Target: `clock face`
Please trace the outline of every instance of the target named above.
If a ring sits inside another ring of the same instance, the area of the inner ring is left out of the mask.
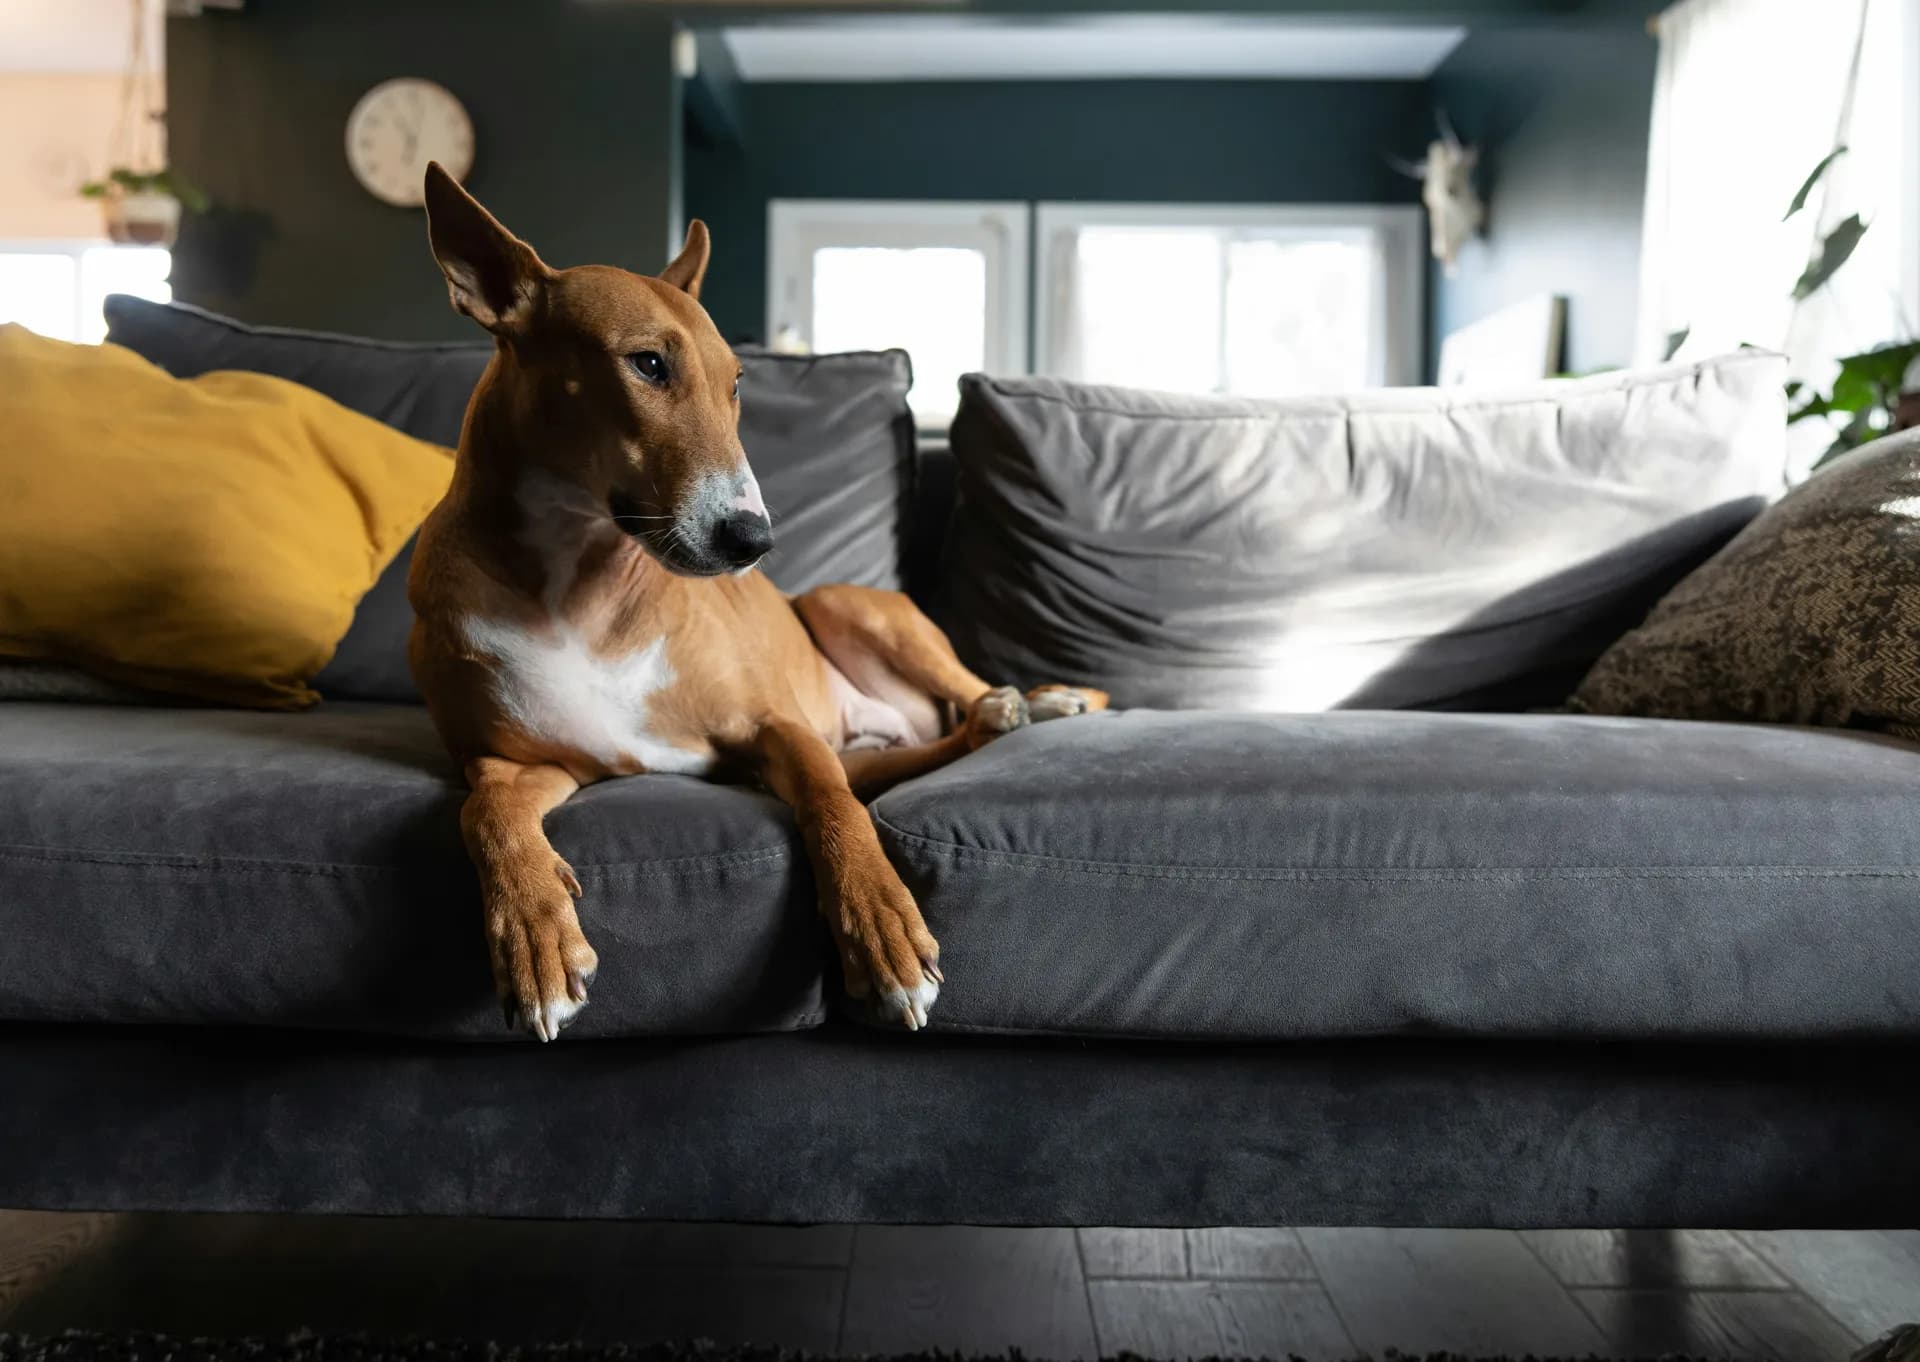
[[[346,150],[349,164],[361,184],[382,202],[405,207],[421,205],[423,178],[428,162],[438,160],[456,180],[464,180],[473,162],[472,122],[458,99],[442,86],[424,79],[398,78],[374,86],[356,104],[346,124]]]

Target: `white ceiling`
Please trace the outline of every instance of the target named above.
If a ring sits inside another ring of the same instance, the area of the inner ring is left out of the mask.
[[[163,52],[163,7],[159,0],[0,0],[0,72],[114,72],[124,70],[128,60],[135,11],[143,11],[156,67]]]
[[[1148,78],[1425,78],[1466,34],[1458,27],[1346,26],[1264,19],[1143,15],[1041,23],[937,17],[910,19],[884,17],[728,28],[722,31],[743,78],[750,81],[841,81]]]

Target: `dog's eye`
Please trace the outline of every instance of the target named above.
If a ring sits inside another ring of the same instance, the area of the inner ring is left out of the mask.
[[[732,396],[736,399],[739,397],[741,376],[736,374],[732,389]]]
[[[663,356],[655,351],[643,351],[628,356],[628,361],[640,377],[653,384],[662,385],[667,383],[669,376],[668,366]]]

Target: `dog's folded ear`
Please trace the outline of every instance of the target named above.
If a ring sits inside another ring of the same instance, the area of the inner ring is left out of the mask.
[[[710,258],[710,235],[703,221],[697,218],[690,221],[681,251],[659,276],[662,280],[681,289],[697,300]]]
[[[538,290],[551,273],[530,246],[513,235],[455,181],[436,161],[426,171],[424,193],[432,251],[447,281],[453,307],[496,334],[511,334],[525,321]]]

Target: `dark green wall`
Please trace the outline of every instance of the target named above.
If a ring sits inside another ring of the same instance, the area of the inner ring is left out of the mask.
[[[893,84],[760,84],[741,87],[744,146],[689,146],[685,198],[688,214],[705,218],[714,232],[714,259],[705,292],[707,306],[728,338],[758,337],[764,329],[767,201],[787,197],[1207,202],[1414,202],[1418,186],[1389,167],[1388,155],[1411,155],[1423,145],[1431,105],[1423,82],[1081,81]]]
[[[629,4],[536,0],[249,0],[245,8],[168,21],[169,150],[174,166],[216,198],[221,211],[186,228],[174,263],[176,296],[251,320],[402,338],[471,337],[472,325],[453,314],[427,248],[423,213],[381,204],[360,187],[345,164],[344,127],[351,106],[366,89],[391,76],[422,76],[442,83],[462,99],[475,123],[476,161],[467,186],[556,266],[601,261],[656,272],[677,248],[676,162],[682,145],[680,95],[670,67],[670,23],[659,10]]]
[[[1638,270],[1656,43],[1645,31],[1643,0],[1619,0],[1623,15],[1613,24],[1477,31],[1435,72],[1434,97],[1449,113],[1463,138],[1482,147],[1480,187],[1489,211],[1486,237],[1468,245],[1454,279],[1434,273],[1431,297],[1431,354],[1445,334],[1533,293],[1556,293],[1568,297],[1565,368],[1578,372],[1630,363],[1636,327]]]

